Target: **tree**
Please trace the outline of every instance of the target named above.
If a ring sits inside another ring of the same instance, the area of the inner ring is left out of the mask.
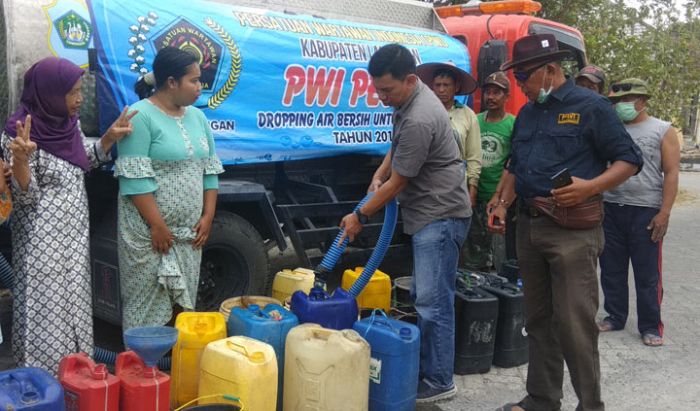
[[[700,98],[700,0],[639,0],[637,9],[622,0],[538,0],[543,5],[539,17],[559,22],[577,28],[584,36],[588,61],[604,69],[610,80],[615,81],[630,77],[639,77],[649,82],[654,94],[649,105],[654,115],[671,121],[687,130],[690,126],[688,113],[697,112],[697,105]],[[452,4],[462,4],[467,0],[453,0]]]
[[[671,0],[642,0],[639,9],[631,7],[621,0],[602,0],[581,9],[571,8],[577,13],[575,17],[568,16],[564,17],[573,20],[571,25],[579,29],[584,36],[589,61],[602,67],[613,81],[631,77],[643,78],[649,82],[654,94],[649,107],[656,116],[673,121],[675,125],[689,128],[687,112],[700,92],[700,68],[697,63],[700,59],[700,20],[697,16],[700,9],[700,1],[687,2],[680,11]]]

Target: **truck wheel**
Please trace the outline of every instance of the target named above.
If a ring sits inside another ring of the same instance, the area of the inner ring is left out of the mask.
[[[258,232],[248,221],[233,213],[219,211],[214,218],[209,239],[203,250],[196,307],[197,311],[218,311],[220,305],[223,300],[236,296],[245,295],[268,295],[272,279],[269,269],[269,263],[263,240]]]

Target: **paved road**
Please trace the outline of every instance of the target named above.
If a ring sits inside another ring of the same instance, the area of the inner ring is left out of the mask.
[[[697,409],[700,404],[700,325],[700,173],[685,172],[681,174],[681,194],[672,214],[669,232],[665,239],[663,284],[665,293],[661,313],[665,324],[665,347],[654,348],[643,346],[637,331],[633,281],[630,282],[631,298],[629,322],[623,331],[601,334],[599,343],[601,359],[602,391],[606,409],[614,411],[639,410],[684,410]],[[488,374],[456,377],[459,392],[456,398],[428,406],[419,407],[417,411],[443,411],[492,410],[508,402],[518,400],[525,395],[526,366],[509,369],[492,368]],[[563,410],[574,410],[578,401],[566,375]],[[603,317],[602,306],[599,315]]]
[[[670,229],[664,245],[664,283],[665,293],[662,313],[665,323],[666,345],[658,349],[643,346],[636,330],[636,318],[633,298],[630,308],[630,319],[625,330],[601,335],[600,342],[603,396],[608,410],[681,410],[697,408],[700,404],[700,349],[696,339],[700,336],[700,305],[697,301],[700,297],[700,235],[700,172],[683,172],[681,176],[681,197],[673,211]],[[492,410],[506,402],[517,400],[523,396],[527,366],[508,369],[492,368],[490,372],[482,375],[460,376],[456,378],[459,392],[455,399],[417,408],[419,411],[443,411]],[[297,266],[292,251],[280,255],[274,252],[273,269]],[[566,377],[563,410],[575,410],[576,397]],[[6,341],[0,348],[0,370],[12,366]]]

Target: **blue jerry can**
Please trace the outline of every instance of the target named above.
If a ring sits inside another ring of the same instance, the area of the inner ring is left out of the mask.
[[[4,410],[23,411],[65,411],[64,392],[62,387],[58,381],[46,371],[38,368],[19,368],[0,372],[0,409]]]
[[[262,310],[259,305],[251,304],[247,308],[233,307],[227,322],[227,333],[229,337],[241,335],[253,338],[269,344],[274,348],[280,373],[278,380],[278,409],[282,410],[284,361],[286,337],[289,331],[300,323],[296,315],[277,304],[267,304]]]
[[[308,295],[302,291],[297,291],[293,293],[291,301],[291,311],[297,315],[300,323],[315,323],[320,325],[325,328],[329,328],[338,330],[347,329],[351,329],[353,325],[358,319],[358,307],[356,299],[348,292],[338,287],[334,293],[330,295],[320,288],[314,287]]]
[[[371,349],[370,372],[369,411],[414,411],[418,382],[420,351],[420,333],[418,327],[406,322],[389,318],[380,310],[374,310],[373,314],[369,317],[356,322],[352,328],[370,344]]]

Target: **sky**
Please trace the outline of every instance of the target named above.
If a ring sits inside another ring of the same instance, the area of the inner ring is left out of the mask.
[[[673,0],[674,5],[675,4],[676,8],[679,12],[680,17],[684,17],[684,11],[683,5],[685,2],[685,0]],[[638,0],[626,0],[625,3],[630,6],[637,8],[638,8],[641,2]]]

